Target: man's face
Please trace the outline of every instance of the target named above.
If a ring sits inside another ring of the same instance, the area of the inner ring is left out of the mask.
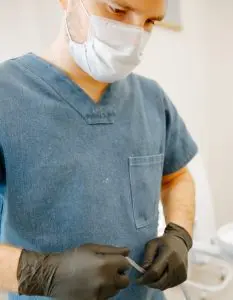
[[[82,42],[86,39],[89,21],[84,9],[83,10],[83,6],[85,7],[89,14],[100,16],[118,21],[124,23],[133,25],[138,26],[143,28],[147,31],[151,31],[153,28],[155,23],[162,20],[164,16],[166,8],[166,0],[60,0],[64,9],[67,11],[67,21],[70,32],[74,39],[78,42]],[[82,7],[81,1],[84,3]]]

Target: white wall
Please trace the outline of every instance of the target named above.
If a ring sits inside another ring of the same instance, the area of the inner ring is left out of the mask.
[[[36,52],[41,50],[45,45],[49,44],[60,29],[60,23],[61,11],[59,8],[59,0],[2,0],[0,7],[0,61],[1,61],[10,57],[20,55],[26,52]]]
[[[208,174],[213,195],[217,226],[233,221],[233,195],[232,191],[233,153],[233,137],[232,133],[233,121],[233,0],[228,0],[182,0],[184,31],[178,34],[165,31],[159,31],[155,34],[148,50],[149,56],[146,61],[140,68],[140,72],[147,74],[154,78],[158,79],[169,93],[176,104],[194,136],[199,141],[200,149]],[[153,57],[153,64],[149,61]]]
[[[233,0],[205,0],[206,4],[206,39],[208,54],[207,58],[208,68],[208,109],[207,113],[208,119],[209,158],[208,169],[216,206],[218,224],[222,224],[229,221],[233,221],[233,195],[232,191],[233,181],[233,136],[232,132],[233,124]]]
[[[137,70],[142,74],[156,79],[164,88],[178,108],[193,135],[198,142],[210,177],[214,196],[218,224],[222,224],[227,220],[233,219],[233,202],[231,198],[231,167],[233,167],[233,159],[231,158],[233,147],[230,128],[233,110],[232,96],[233,44],[233,16],[233,0],[181,0],[184,29],[180,34],[161,29],[156,29],[147,50],[147,55],[143,63]],[[3,0],[1,4],[0,17],[0,34],[1,38],[0,53],[0,60],[29,51],[38,51],[50,42],[58,31],[61,14],[57,0]]]

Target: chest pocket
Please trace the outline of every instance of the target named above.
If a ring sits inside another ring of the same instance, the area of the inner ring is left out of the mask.
[[[129,167],[130,179],[131,197],[133,210],[133,214],[135,223],[137,229],[144,227],[150,224],[154,220],[158,213],[158,203],[160,198],[162,171],[163,160],[164,156],[162,155],[143,156],[137,157],[129,157]]]

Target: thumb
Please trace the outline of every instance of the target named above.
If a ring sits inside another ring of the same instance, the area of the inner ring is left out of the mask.
[[[154,260],[155,256],[158,251],[159,245],[159,239],[155,239],[151,241],[145,246],[145,251],[144,258],[142,266],[144,269],[148,269],[152,264]]]

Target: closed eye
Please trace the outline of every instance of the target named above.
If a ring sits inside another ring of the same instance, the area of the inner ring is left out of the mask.
[[[151,24],[155,25],[156,24],[156,20],[149,20],[151,19],[147,20],[148,25],[149,24]]]
[[[116,7],[115,7],[108,5],[108,10],[112,13],[113,13],[117,15],[122,15],[126,14],[126,10]]]
[[[159,22],[162,22],[163,21],[165,16],[157,16],[159,17],[153,18],[150,20],[155,24]]]

